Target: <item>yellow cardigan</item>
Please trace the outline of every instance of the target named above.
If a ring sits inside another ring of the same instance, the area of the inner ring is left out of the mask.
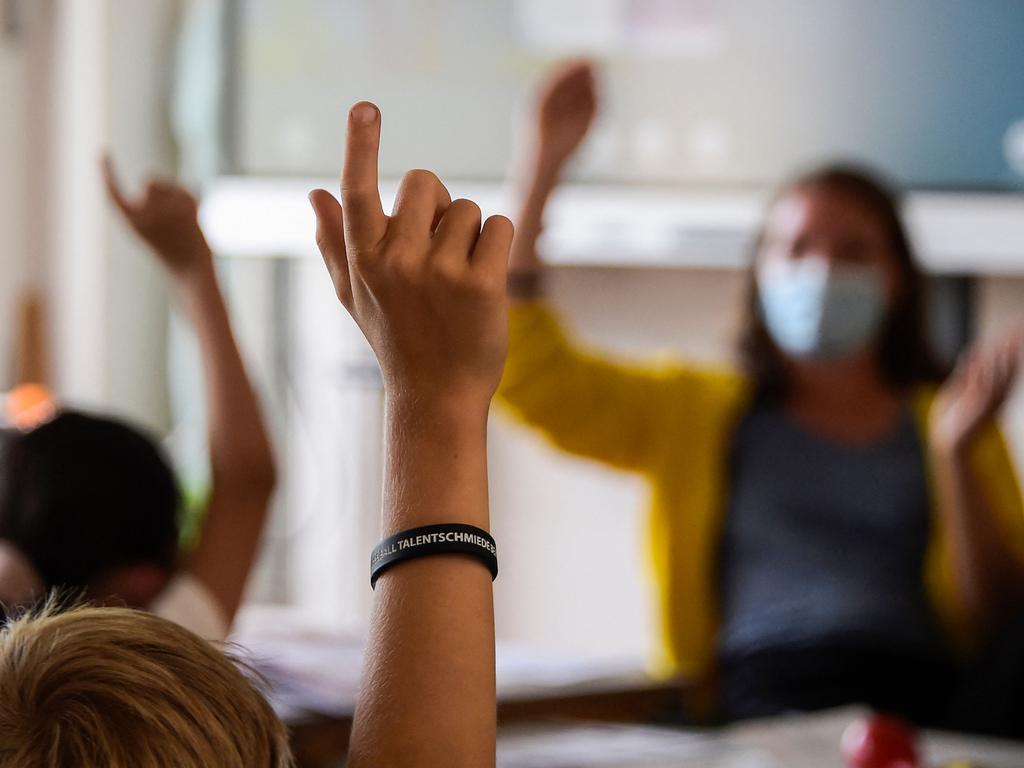
[[[516,418],[540,431],[555,447],[645,476],[650,487],[648,552],[660,610],[660,648],[654,663],[656,671],[697,681],[709,679],[716,649],[717,613],[715,580],[717,545],[727,489],[726,463],[734,428],[752,394],[749,381],[735,372],[699,370],[675,363],[644,366],[617,363],[574,345],[553,313],[540,302],[513,307],[510,322],[510,350],[498,399]],[[1001,435],[994,427],[978,441],[972,461],[1015,551],[1024,559],[1024,509],[1013,466]],[[933,512],[932,534],[922,576],[925,587],[954,644],[966,652],[973,640],[955,585],[947,533],[940,517]],[[922,440],[928,438],[927,421],[935,390],[922,388],[911,398]]]

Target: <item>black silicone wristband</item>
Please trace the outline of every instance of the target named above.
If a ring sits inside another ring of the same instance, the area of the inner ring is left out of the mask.
[[[385,539],[373,549],[370,562],[370,583],[372,589],[381,574],[395,565],[408,560],[435,555],[460,554],[477,558],[490,570],[493,580],[498,574],[497,553],[494,539],[484,529],[464,524],[437,524],[406,530]]]

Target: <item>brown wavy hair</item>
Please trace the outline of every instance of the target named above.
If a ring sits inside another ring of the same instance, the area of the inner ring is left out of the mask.
[[[917,262],[908,233],[900,215],[900,198],[894,189],[873,172],[858,166],[845,164],[829,164],[803,173],[782,186],[772,198],[772,205],[793,192],[821,191],[834,192],[854,199],[873,213],[886,235],[901,282],[901,295],[884,320],[880,333],[879,364],[886,381],[897,391],[925,383],[938,383],[949,373],[935,355],[926,332],[926,282]],[[754,242],[748,281],[746,307],[739,337],[738,351],[740,366],[754,382],[756,390],[761,397],[784,397],[786,385],[784,357],[767,330],[760,307],[756,282],[756,260],[766,234],[763,225]]]

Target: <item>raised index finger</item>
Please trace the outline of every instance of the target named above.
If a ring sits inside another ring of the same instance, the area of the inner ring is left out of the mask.
[[[349,110],[344,164],[341,185],[342,206],[344,210],[345,235],[348,246],[358,250],[372,248],[384,238],[388,221],[381,204],[378,186],[378,160],[380,133],[380,113],[376,106],[369,102],[359,102]]]

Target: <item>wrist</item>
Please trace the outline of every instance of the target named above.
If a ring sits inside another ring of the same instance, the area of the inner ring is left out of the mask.
[[[385,403],[385,448],[387,464],[384,500],[383,533],[389,535],[417,526],[450,523],[475,525],[486,530],[489,526],[487,498],[487,412],[481,405],[413,396],[408,393],[387,393]]]
[[[175,281],[180,283],[203,282],[215,277],[214,257],[211,249],[201,234],[197,239],[187,238],[173,248],[159,248],[158,253]]]
[[[930,450],[934,460],[946,466],[965,462],[969,451],[970,440],[964,437],[952,435],[940,429],[932,429],[930,436]]]
[[[208,252],[189,260],[189,264],[177,268],[171,267],[170,272],[175,287],[179,292],[190,296],[207,294],[211,292],[219,293],[219,286],[212,256]]]
[[[420,391],[385,384],[385,411],[389,419],[407,424],[411,423],[425,427],[439,437],[458,435],[476,435],[486,430],[491,395],[483,392],[447,390],[442,392]]]

